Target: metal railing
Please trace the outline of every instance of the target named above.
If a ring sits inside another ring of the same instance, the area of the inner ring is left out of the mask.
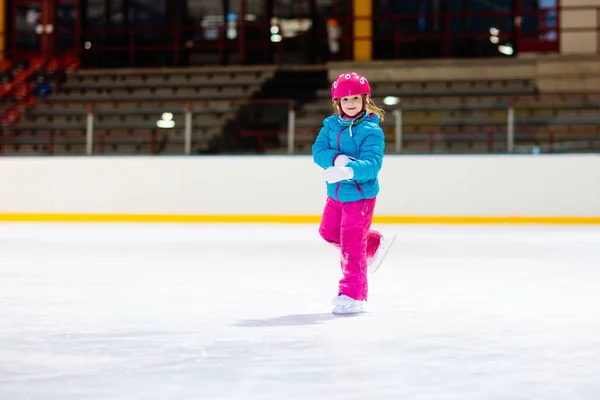
[[[254,99],[252,100],[228,101],[229,105],[250,106],[259,104],[268,105],[282,105],[287,107],[287,141],[288,143],[287,150],[290,155],[294,153],[295,134],[296,126],[295,121],[296,117],[295,102],[293,99]],[[186,155],[192,154],[193,122],[193,101],[186,101],[184,107],[184,140],[182,153]],[[94,152],[95,144],[95,119],[94,104],[90,103],[87,105],[86,124],[86,154],[91,156]],[[262,131],[257,129],[255,136],[262,138]],[[167,133],[169,128],[163,128]]]
[[[507,153],[514,153],[516,149],[516,140],[526,134],[518,129],[517,122],[522,127],[534,126],[529,124],[527,118],[517,118],[515,112],[519,110],[520,100],[529,99],[530,95],[507,99],[506,107],[498,106],[491,106],[486,110],[491,111],[505,110],[505,125],[481,125],[481,132],[486,132],[489,152],[493,151],[494,137],[499,135],[503,137]],[[262,138],[286,135],[286,154],[295,154],[297,143],[296,103],[290,99],[258,99],[239,103],[241,105],[287,105],[287,125],[285,130],[274,129],[257,129],[249,131],[247,136],[254,136],[262,143]],[[400,154],[404,152],[404,148],[407,139],[412,133],[406,131],[405,112],[411,112],[426,111],[418,106],[404,106],[400,103],[394,107],[387,107],[386,111],[393,116],[393,148],[395,153]],[[189,101],[182,107],[184,116],[184,137],[181,154],[192,155],[193,125],[194,103]],[[86,154],[92,155],[97,144],[95,138],[95,121],[94,104],[89,104],[87,109],[86,122]],[[596,126],[596,137],[600,140],[600,94],[596,94],[597,102],[589,102],[584,106],[585,100],[581,102],[583,108],[590,110],[596,110],[595,119],[588,114],[581,117],[582,124]],[[315,117],[314,129],[306,129],[303,133],[316,138],[321,120]],[[434,151],[434,136],[440,133],[432,132],[426,133],[430,153]],[[551,151],[555,143],[556,132],[549,128],[547,141]],[[581,100],[582,96],[595,96],[589,93],[580,95],[574,94],[560,96],[573,97]],[[470,111],[468,107],[460,107],[460,111]],[[556,110],[561,106],[557,106],[548,108]],[[522,110],[529,110],[528,106],[523,106]],[[162,130],[167,134],[169,129]],[[577,115],[571,118],[577,120]]]
[[[401,106],[391,111],[394,118],[394,152],[400,155],[403,151],[404,137],[403,112],[403,108]],[[510,101],[510,103],[506,109],[506,128],[505,126],[507,153],[513,153],[515,148],[515,110],[514,101]],[[433,150],[433,133],[429,133],[428,135],[429,149],[431,153]],[[598,122],[600,128],[600,112]],[[418,111],[418,109],[413,108],[412,111]]]
[[[518,130],[517,123],[526,129],[533,124],[526,118],[516,118],[516,110],[529,111],[536,108],[525,105],[520,107],[521,100],[526,100],[533,96],[525,95],[506,99],[506,107],[491,107],[487,110],[505,110],[505,126],[496,125],[493,127],[481,125],[481,132],[487,132],[488,152],[493,152],[494,136],[503,134],[507,153],[515,153],[517,149],[516,142],[518,138],[532,135]],[[574,108],[578,111],[584,109],[595,110],[590,119],[590,114],[570,117],[572,122],[579,122],[583,125],[595,125],[594,140],[594,145],[600,145],[600,93],[545,93],[547,94],[534,96],[540,98],[555,96],[566,98],[573,98],[581,101],[581,109]],[[404,116],[405,108],[399,103],[397,107],[390,110],[394,118],[394,153],[402,154],[406,136],[404,124]],[[547,147],[550,152],[555,150],[557,130],[549,129],[547,133]],[[429,152],[433,152],[434,148],[433,138],[437,133],[427,132],[429,147]],[[408,108],[411,112],[425,111],[417,106]],[[546,107],[555,111],[561,109],[560,105],[553,107]],[[476,110],[465,107],[459,111],[472,111]],[[587,97],[597,98],[597,101],[588,101]],[[548,125],[552,125],[552,119],[548,117]],[[476,97],[487,97],[480,95]]]
[[[595,126],[600,138],[600,93],[588,92],[586,93],[553,93],[497,96],[497,94],[478,94],[475,98],[502,98],[506,106],[497,104],[478,110],[501,110],[505,112],[505,122],[504,127],[496,123],[487,125],[483,121],[480,132],[486,130],[489,152],[493,151],[494,138],[503,137],[507,153],[516,152],[516,141],[524,136],[522,127],[527,127],[528,121],[516,116],[516,109],[527,109],[527,102],[533,99],[547,99],[553,96],[572,100],[570,109],[580,104],[582,109],[596,110],[595,119],[585,115],[585,124]],[[262,141],[264,137],[285,135],[287,154],[296,154],[298,134],[316,136],[322,117],[315,117],[314,129],[298,133],[297,112],[305,112],[291,99],[250,99],[235,100],[231,99],[223,101],[230,106],[253,106],[262,105],[268,107],[278,105],[287,107],[287,118],[285,131],[270,129],[254,129],[248,134]],[[415,104],[406,104],[399,98],[399,104],[392,107],[385,107],[387,112],[392,115],[393,127],[394,153],[403,153],[408,138],[414,138],[413,132],[406,132],[405,112],[425,111],[426,107]],[[182,154],[193,154],[194,114],[198,112],[202,113],[202,108],[210,102],[204,101],[185,101],[173,100],[183,115],[183,135]],[[98,114],[96,104],[89,103],[85,113],[85,128],[79,129],[85,133],[85,153],[89,155],[95,154],[95,148],[104,146],[105,138],[96,134]],[[154,149],[157,132],[162,132],[163,137],[171,134],[168,128],[157,127],[150,129],[147,124],[143,127],[129,129],[138,131],[134,134],[149,135]],[[48,139],[48,151],[51,155],[58,128],[49,123],[46,132],[36,131]],[[9,128],[5,133],[0,132],[0,154],[7,143],[19,143],[17,135],[12,135]],[[431,131],[426,133],[429,151],[433,153],[437,132]],[[547,135],[550,150],[554,148],[556,130],[549,129]],[[422,95],[427,98],[440,99],[447,96],[439,95]],[[583,124],[584,118],[579,121],[573,116],[574,125]],[[468,106],[462,105],[460,111],[469,110]],[[448,91],[448,96],[453,96],[452,91]],[[560,104],[553,108],[560,110]],[[470,96],[460,96],[465,100]],[[117,104],[120,102],[112,101],[110,103]],[[385,130],[389,132],[387,124]],[[232,113],[237,110],[232,108]],[[118,133],[112,136],[118,137]]]

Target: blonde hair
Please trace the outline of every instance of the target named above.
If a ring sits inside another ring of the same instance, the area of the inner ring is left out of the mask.
[[[369,113],[374,113],[379,117],[382,123],[384,121],[384,117],[385,111],[376,105],[373,101],[371,97],[366,95],[362,95],[363,101],[366,105],[366,111]],[[340,113],[340,103],[339,105],[341,99],[338,99],[333,102],[332,107],[333,105],[333,111],[336,115]]]

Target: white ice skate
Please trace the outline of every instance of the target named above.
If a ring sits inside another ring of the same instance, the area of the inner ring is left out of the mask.
[[[360,313],[364,311],[364,305],[365,301],[356,300],[349,297],[345,295],[339,295],[333,298],[332,303],[334,307],[332,311],[333,314],[351,314]]]
[[[387,254],[389,249],[393,243],[397,235],[393,233],[393,235],[386,236],[382,235],[381,238],[380,244],[376,252],[373,256],[368,262],[368,269],[370,273],[374,273],[378,270]]]

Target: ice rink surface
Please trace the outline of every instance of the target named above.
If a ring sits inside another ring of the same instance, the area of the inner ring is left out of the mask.
[[[157,399],[234,400],[273,399],[425,400],[600,399],[600,226],[381,226],[383,232],[396,231],[399,235],[380,271],[370,277],[369,312],[355,317],[332,316],[330,300],[336,293],[340,272],[337,251],[319,239],[316,226],[43,224],[0,224],[0,400],[152,400]]]

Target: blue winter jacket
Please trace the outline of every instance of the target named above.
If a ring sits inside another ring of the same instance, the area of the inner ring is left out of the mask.
[[[366,114],[355,120],[350,120],[334,115],[327,118],[323,121],[323,125],[312,147],[312,153],[314,162],[323,168],[333,167],[336,156],[343,154],[354,159],[345,166],[352,168],[355,176],[351,179],[331,184],[327,183],[327,195],[340,202],[348,202],[375,197],[379,192],[378,174],[381,169],[385,146],[384,133],[379,125],[380,119],[376,114]]]

